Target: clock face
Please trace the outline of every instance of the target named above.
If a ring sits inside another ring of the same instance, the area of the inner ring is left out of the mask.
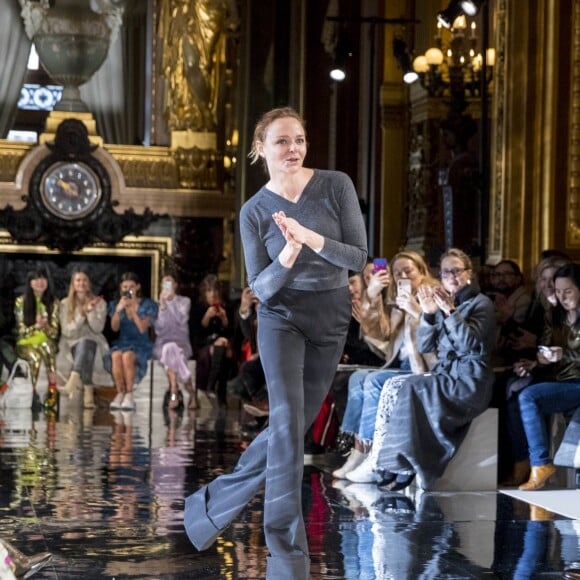
[[[85,164],[80,162],[60,162],[51,166],[42,177],[41,195],[40,199],[49,212],[59,218],[66,220],[74,220],[82,218],[94,211],[99,204],[102,194],[99,180],[95,172]]]

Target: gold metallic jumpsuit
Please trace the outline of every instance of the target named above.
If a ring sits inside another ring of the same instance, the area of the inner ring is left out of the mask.
[[[40,331],[34,324],[30,326],[25,326],[23,308],[24,304],[23,295],[16,298],[14,309],[17,332],[16,353],[18,357],[27,361],[31,371],[31,380],[35,387],[37,383],[41,364],[45,363],[47,371],[56,372],[57,341],[59,329],[59,308],[58,299],[54,301],[51,312],[48,313],[49,325],[47,331]],[[37,314],[43,313],[44,305],[37,301]]]

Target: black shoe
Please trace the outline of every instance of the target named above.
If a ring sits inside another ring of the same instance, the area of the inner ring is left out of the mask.
[[[416,474],[412,473],[413,474],[398,474],[395,480],[394,484],[390,489],[390,491],[399,491],[404,489],[412,483],[415,478]]]
[[[393,473],[388,471],[381,472],[382,480],[376,486],[382,491],[388,491],[391,489],[390,486],[396,479],[398,475],[397,473]]]

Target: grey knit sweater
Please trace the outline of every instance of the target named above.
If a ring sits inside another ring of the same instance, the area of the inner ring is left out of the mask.
[[[243,205],[240,214],[240,225],[249,285],[262,302],[266,302],[282,288],[288,288],[305,291],[324,291],[346,286],[348,279],[348,270],[362,271],[367,257],[366,232],[355,189],[351,179],[343,172],[314,169],[314,173],[296,204],[263,187]],[[278,257],[286,242],[271,215],[278,211],[284,211],[287,216],[295,219],[302,225],[324,236],[324,246],[318,254],[304,245],[293,267],[287,269],[279,262]]]

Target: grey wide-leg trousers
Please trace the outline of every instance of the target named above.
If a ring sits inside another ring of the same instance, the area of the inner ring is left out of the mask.
[[[347,289],[341,288],[333,291],[315,292],[283,290],[266,306],[260,305],[258,321],[258,346],[268,386],[270,408],[269,425],[251,444],[242,455],[232,472],[218,477],[186,499],[184,522],[189,539],[200,550],[210,547],[222,530],[227,527],[265,483],[264,529],[266,542],[270,553],[267,564],[267,579],[308,580],[310,564],[307,539],[303,520],[301,491],[303,472],[304,434],[315,418],[329,389],[342,353],[351,314],[351,305]]]

